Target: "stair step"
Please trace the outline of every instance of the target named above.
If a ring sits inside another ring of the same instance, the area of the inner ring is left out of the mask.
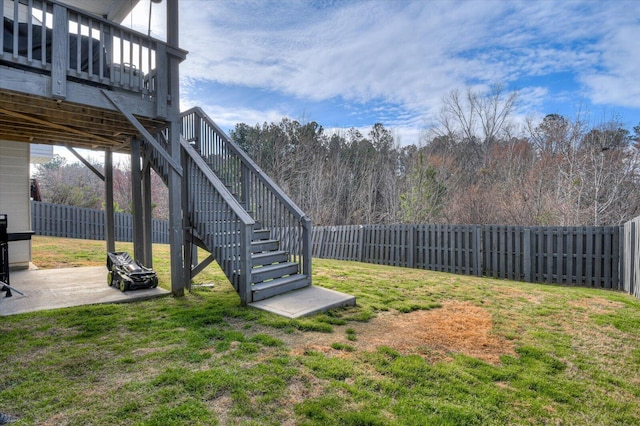
[[[285,262],[287,263],[282,263],[267,265],[255,268],[252,269],[252,282],[256,283],[271,279],[280,278],[285,276],[294,274],[298,273],[298,264],[291,262]]]
[[[251,253],[257,253],[270,251],[274,251],[279,249],[279,241],[275,240],[263,240],[257,241],[251,243]]]
[[[290,276],[260,283],[252,286],[252,300],[253,302],[266,299],[273,296],[291,291],[311,285],[310,284],[310,280],[306,275],[300,274],[296,274]]]
[[[268,229],[254,229],[253,234],[254,241],[265,240],[269,240],[270,238],[271,231]]]
[[[265,265],[269,265],[274,263],[285,262],[289,260],[289,256],[288,252],[278,250],[269,252],[259,253],[252,254],[252,265],[255,266]]]

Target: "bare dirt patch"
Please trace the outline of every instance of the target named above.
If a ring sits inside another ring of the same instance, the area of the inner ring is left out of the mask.
[[[432,362],[450,359],[452,354],[459,353],[474,357],[496,365],[501,355],[515,354],[512,342],[492,332],[493,324],[491,315],[484,309],[467,302],[449,301],[443,303],[441,308],[425,311],[415,311],[410,313],[386,312],[366,323],[353,323],[343,326],[336,326],[333,333],[301,332],[290,334],[282,334],[277,337],[286,342],[293,354],[301,354],[308,350],[318,351],[334,356],[348,357],[359,351],[374,351],[381,346],[389,347],[403,354],[420,354]],[[354,347],[354,352],[332,349],[332,343],[340,343]],[[346,332],[349,328],[355,331],[356,341],[348,340]]]

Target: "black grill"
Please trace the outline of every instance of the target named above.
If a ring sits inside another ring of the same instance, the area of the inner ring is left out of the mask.
[[[10,286],[10,276],[8,252],[8,242],[13,241],[30,240],[34,232],[31,231],[14,233],[8,233],[7,229],[8,225],[7,214],[0,214],[0,292],[6,292],[6,297],[11,297],[12,295],[11,290],[15,291],[20,294],[24,294]]]
[[[0,214],[0,282],[1,286],[0,291],[6,291],[6,297],[11,297],[11,291],[9,287],[6,286],[10,284],[9,277],[8,245],[7,220],[7,214]]]

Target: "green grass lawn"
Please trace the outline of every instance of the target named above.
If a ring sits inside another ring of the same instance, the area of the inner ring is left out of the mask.
[[[640,302],[631,296],[610,291],[532,284],[340,261],[314,260],[314,284],[355,295],[359,305],[296,321],[240,306],[238,297],[222,274],[213,266],[196,278],[196,283],[213,283],[214,287],[197,287],[184,298],[165,298],[136,303],[79,307],[0,318],[0,411],[20,418],[15,424],[54,425],[206,425],[219,424],[328,425],[489,425],[493,424],[640,425]],[[105,264],[104,242],[37,237],[33,238],[33,260],[40,268]],[[169,288],[168,246],[154,246],[154,265],[164,288]],[[129,244],[119,244],[117,249],[131,251]]]

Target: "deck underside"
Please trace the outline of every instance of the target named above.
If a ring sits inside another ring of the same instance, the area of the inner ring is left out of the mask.
[[[56,145],[63,145],[76,148],[103,149],[109,147],[114,151],[129,152],[129,140],[134,137],[140,138],[139,133],[131,123],[118,111],[100,108],[21,93],[0,88],[0,138],[20,142]],[[138,117],[139,120],[152,135],[167,125],[164,121]]]

